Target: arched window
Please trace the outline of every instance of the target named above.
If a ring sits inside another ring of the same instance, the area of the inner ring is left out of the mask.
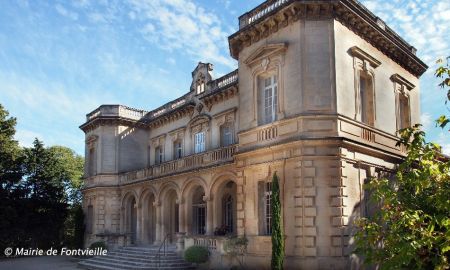
[[[196,93],[197,95],[203,93],[205,90],[205,79],[203,75],[204,74],[200,74],[198,80],[197,78],[196,87]]]

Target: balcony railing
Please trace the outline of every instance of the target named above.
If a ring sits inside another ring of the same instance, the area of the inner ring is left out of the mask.
[[[180,159],[166,162],[136,171],[121,174],[119,179],[120,183],[128,183],[140,180],[151,179],[194,169],[214,165],[233,160],[233,155],[236,150],[236,144],[231,146],[225,147],[206,152],[188,156]]]

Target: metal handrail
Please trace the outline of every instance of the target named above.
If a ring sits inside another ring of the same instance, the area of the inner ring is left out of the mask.
[[[157,252],[154,257],[157,269],[158,268],[160,267],[161,249],[162,248],[163,248],[164,256],[165,258],[166,254],[166,248],[167,244],[166,242],[170,234],[166,234],[163,240],[163,241],[160,245]]]

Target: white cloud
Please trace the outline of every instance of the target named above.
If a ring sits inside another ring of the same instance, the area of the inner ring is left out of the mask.
[[[447,38],[449,32],[448,27],[448,23],[450,19],[450,1],[444,1],[401,0],[393,1],[384,1],[366,0],[362,3],[371,10],[375,15],[380,17],[392,28],[402,36],[405,40],[418,49],[418,54],[428,63],[435,60],[442,55],[448,54],[450,50],[450,45]]]
[[[61,15],[65,17],[69,18],[73,20],[77,20],[78,18],[78,14],[72,11],[67,10],[67,9],[60,4],[57,4],[55,7],[56,11]]]
[[[33,141],[37,138],[42,141],[44,137],[42,134],[35,132],[23,129],[17,129],[16,133],[14,137],[19,143],[20,146],[25,147],[30,147],[33,145]]]
[[[426,131],[429,130],[430,127],[432,127],[433,120],[431,114],[426,112],[421,114],[420,120],[424,130]]]
[[[176,64],[176,60],[174,58],[170,57],[171,58],[166,59],[166,62],[172,65],[175,65]]]
[[[450,155],[450,143],[448,140],[448,135],[449,135],[447,131],[441,131],[438,136],[438,138],[436,142],[441,146],[442,150],[442,152],[446,155]]]
[[[223,30],[221,20],[213,13],[208,11],[189,0],[151,0],[145,1],[129,0],[133,12],[142,23],[141,32],[148,41],[156,45],[162,49],[170,51],[179,50],[191,56],[194,61],[203,61],[222,64],[230,68],[235,68],[237,64],[227,55],[223,54],[228,51],[227,35],[230,35]]]

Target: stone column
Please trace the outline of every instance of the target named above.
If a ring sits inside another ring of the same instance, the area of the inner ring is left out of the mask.
[[[185,205],[186,205],[183,199],[179,199],[176,203],[178,204],[178,219],[179,225],[178,232],[182,233],[186,233],[185,210]]]
[[[213,222],[213,201],[211,197],[205,196],[204,195],[203,199],[207,204],[206,209],[207,207],[206,233],[206,235],[213,235],[214,231]]]
[[[155,232],[156,230],[155,240],[155,244],[160,244],[162,240],[161,239],[161,229],[162,225],[161,210],[161,204],[159,201],[155,201],[153,204],[154,208],[155,206],[156,214],[156,219],[155,226],[156,224]]]
[[[142,212],[141,214],[142,209],[141,204],[137,204],[136,207],[136,232],[135,232],[136,234],[135,238],[136,244],[141,244],[142,242],[142,235],[143,235],[141,231],[142,227],[141,224],[142,220]]]

